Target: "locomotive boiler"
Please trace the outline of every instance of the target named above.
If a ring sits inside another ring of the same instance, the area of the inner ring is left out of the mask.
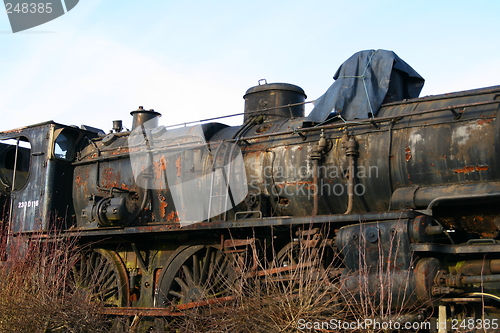
[[[293,84],[264,82],[246,91],[242,126],[230,126],[214,122],[168,127],[158,124],[161,113],[141,107],[132,112],[132,130],[124,130],[120,121],[116,121],[110,134],[86,125],[79,128],[48,122],[0,133],[0,185],[4,234],[27,235],[58,230],[91,246],[74,269],[76,281],[94,268],[95,262],[108,262],[102,299],[110,307],[109,313],[118,314],[141,308],[152,315],[163,315],[231,298],[231,289],[211,279],[210,273],[237,254],[246,253],[257,244],[262,250],[255,255],[277,261],[281,275],[295,269],[288,263],[306,249],[319,249],[338,254],[335,264],[338,274],[331,281],[341,293],[339,304],[362,298],[364,291],[377,301],[382,301],[381,289],[391,295],[391,309],[409,308],[407,320],[421,320],[423,314],[440,318],[498,316],[500,303],[500,222],[499,107],[500,86],[417,98],[424,79],[390,51],[362,51],[337,71],[335,83],[316,103],[311,115],[305,116],[306,93]],[[249,265],[260,276],[276,274],[277,267]],[[225,265],[222,275],[231,277],[230,265]]]

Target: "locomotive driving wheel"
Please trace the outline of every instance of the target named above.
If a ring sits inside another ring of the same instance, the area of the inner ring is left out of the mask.
[[[315,280],[320,285],[332,287],[334,282],[337,281],[343,270],[343,264],[338,260],[338,256],[332,248],[301,248],[299,241],[292,241],[287,244],[279,251],[271,264],[271,268],[270,272],[274,274],[277,280],[281,282],[283,287],[291,289],[297,288],[302,280],[309,282]]]
[[[128,306],[129,288],[126,269],[119,255],[115,252],[102,249],[95,249],[80,253],[78,260],[72,268],[70,275],[71,286],[76,292],[80,291],[89,293],[90,297],[97,302],[102,302],[105,306],[116,307]]]
[[[275,259],[275,264],[279,267],[296,266],[300,261],[300,246],[298,242],[290,242],[283,247],[278,253]]]
[[[159,307],[164,307],[173,306],[178,310],[184,310],[224,301],[232,300],[231,295],[234,290],[234,284],[236,279],[234,267],[232,263],[232,256],[223,253],[217,246],[211,245],[194,245],[181,248],[171,257],[173,258],[162,271],[156,294],[155,304]]]

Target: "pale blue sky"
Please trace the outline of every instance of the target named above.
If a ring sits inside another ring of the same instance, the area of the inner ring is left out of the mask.
[[[6,13],[0,16],[0,74],[0,109],[3,114],[0,131],[49,120],[70,124],[85,124],[110,130],[112,120],[121,119],[128,128],[131,124],[130,111],[141,105],[163,113],[160,124],[171,124],[243,111],[243,93],[265,77],[268,82],[286,82],[302,86],[310,100],[318,98],[333,82],[332,77],[340,64],[357,51],[368,49],[386,49],[394,51],[427,80],[421,96],[482,87],[500,84],[499,43],[500,21],[497,17],[500,10],[500,0],[459,1],[352,1],[258,1],[125,1],[81,0],[74,9],[57,19],[24,32],[12,34]]]

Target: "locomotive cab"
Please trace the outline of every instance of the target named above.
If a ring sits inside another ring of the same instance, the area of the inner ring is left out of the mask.
[[[73,169],[71,163],[75,156],[77,146],[81,143],[84,137],[95,136],[98,134],[69,126],[61,125],[50,121],[6,132],[0,133],[0,209],[3,233],[7,233],[7,224],[9,233],[18,233],[42,231],[48,231],[61,228],[65,229],[73,223],[72,219],[73,211],[71,197],[71,189],[66,185],[72,181]]]

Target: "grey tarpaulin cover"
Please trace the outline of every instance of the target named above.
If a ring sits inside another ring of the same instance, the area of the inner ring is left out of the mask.
[[[308,120],[318,123],[324,121],[333,112],[340,115],[345,119],[363,119],[376,115],[382,103],[418,97],[424,83],[424,79],[404,61],[397,56],[394,52],[386,50],[365,50],[357,53],[352,56],[341,65],[334,76],[335,81],[325,93],[315,103],[315,107],[308,116]]]

